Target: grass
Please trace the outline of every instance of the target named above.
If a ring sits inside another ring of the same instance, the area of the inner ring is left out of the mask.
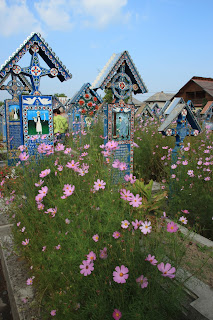
[[[120,309],[123,319],[145,319],[150,320],[179,319],[185,294],[181,283],[174,283],[174,279],[163,277],[157,266],[145,260],[148,254],[154,255],[158,263],[171,261],[172,267],[181,268],[186,254],[186,247],[183,241],[179,241],[179,232],[167,232],[167,224],[164,220],[162,209],[166,207],[167,193],[163,188],[157,195],[153,196],[150,191],[151,183],[147,184],[151,178],[159,177],[169,179],[169,172],[165,169],[165,162],[159,160],[164,154],[163,143],[165,139],[155,133],[153,128],[147,128],[146,134],[136,131],[137,142],[141,143],[141,148],[135,149],[135,169],[138,179],[133,185],[129,183],[114,185],[111,180],[111,161],[107,162],[103,157],[99,147],[103,142],[102,137],[102,123],[98,123],[87,135],[68,139],[67,145],[76,151],[66,154],[62,151],[56,151],[54,155],[46,156],[37,163],[23,163],[16,168],[17,179],[6,179],[1,190],[2,194],[7,200],[10,205],[11,219],[14,224],[13,232],[18,254],[26,259],[29,267],[29,273],[28,277],[37,290],[38,314],[43,320],[52,318],[51,312],[55,314],[55,319],[105,319],[111,319],[115,309]],[[121,187],[131,191],[134,195],[138,194],[142,199],[142,204],[137,207],[132,207],[129,202],[121,199],[120,192]],[[87,277],[80,273],[80,266],[90,252],[95,252],[94,269]],[[118,283],[113,280],[113,271],[123,265],[128,268],[128,278],[125,283]],[[140,229],[134,229],[132,224],[136,219],[151,222],[152,229],[150,234],[143,234]],[[73,160],[79,163],[79,167],[83,168],[85,164],[89,165],[89,172],[82,175],[65,165]],[[35,198],[44,185],[49,188],[41,203],[45,206],[36,204]],[[73,194],[62,200],[63,189],[66,184],[76,187]],[[50,169],[50,173],[43,178],[44,182],[41,186],[34,186],[40,179],[39,174],[46,169]],[[94,192],[94,183],[98,179],[102,180],[106,183],[105,188]],[[135,281],[142,275],[148,279],[148,286],[143,288]],[[127,229],[122,228],[120,223],[126,219],[130,223]],[[106,260],[101,258],[100,254],[104,249],[107,254]],[[117,240],[112,236],[116,230],[121,234]],[[174,215],[174,221],[178,221],[180,214],[176,211]],[[96,243],[92,237],[99,234],[99,239]],[[157,149],[153,137],[157,137]],[[153,152],[158,155],[153,161]],[[90,145],[89,149],[85,148],[86,143]],[[146,146],[145,153],[143,153],[144,144]],[[88,155],[81,154],[88,151]]]

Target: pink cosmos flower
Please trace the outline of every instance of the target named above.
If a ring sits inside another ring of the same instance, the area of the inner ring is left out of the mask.
[[[120,266],[122,267],[116,266],[115,270],[117,270],[113,272],[113,280],[118,283],[126,283],[126,278],[127,280],[129,276],[128,273],[129,272],[128,268],[123,265]]]
[[[212,179],[209,177],[210,176],[204,178],[205,181],[210,181]]]
[[[189,151],[190,148],[189,147],[185,147],[184,150],[185,151]]]
[[[64,154],[68,154],[71,153],[71,148],[66,148],[64,152]]]
[[[194,177],[194,171],[192,170],[188,170],[187,173],[190,177]]]
[[[48,214],[49,213],[53,216],[51,217],[55,217],[55,215],[57,212],[57,207],[53,208],[46,209],[48,210],[44,212]]]
[[[98,234],[96,234],[91,238],[96,242],[98,242],[99,238]]]
[[[55,247],[56,250],[60,250],[61,249],[61,245],[59,244],[56,246]]]
[[[74,163],[76,162],[73,160],[72,161],[67,163],[66,166],[67,167],[72,169],[75,170],[78,168],[79,164],[79,162]]]
[[[42,195],[44,196],[42,197],[46,196],[46,195],[48,191],[48,187],[46,186],[45,186],[40,189],[42,190],[37,191]]]
[[[88,253],[90,254],[87,255],[87,261],[91,261],[89,262],[94,261],[96,260],[96,254],[92,251]]]
[[[191,213],[186,209],[184,210],[180,210],[184,213],[187,214]]]
[[[56,314],[56,310],[51,310],[50,314],[52,315],[50,316],[55,316]]]
[[[182,161],[183,166],[184,165],[188,165],[188,161],[187,160],[183,160],[185,161]]]
[[[129,201],[133,195],[130,191],[130,190],[125,191],[127,190],[125,189],[121,189],[120,191],[121,199]]]
[[[167,231],[171,233],[173,233],[177,232],[178,228],[177,224],[176,224],[172,221],[168,223],[167,226]]]
[[[40,193],[35,197],[35,201],[38,203],[39,202],[40,204],[43,200],[44,195]]]
[[[5,182],[5,179],[3,179],[0,184],[2,187]]]
[[[105,246],[103,250],[100,250],[100,255],[98,256],[102,259],[106,259],[108,255],[107,254],[107,249]]]
[[[199,166],[202,165],[202,161],[200,159],[197,163]]]
[[[112,163],[112,167],[115,168],[119,168],[120,164],[120,161],[118,159],[114,160],[114,162]]]
[[[65,147],[63,144],[59,143],[58,143],[55,148],[56,151],[62,151],[66,148]]]
[[[130,223],[128,220],[125,220],[121,222],[121,226],[123,229],[127,229]]]
[[[26,146],[25,145],[21,145],[17,148],[22,152],[26,149]]]
[[[149,285],[148,284],[147,278],[142,275],[140,277],[136,279],[136,282],[140,283],[141,288],[145,288]]]
[[[117,142],[113,140],[112,141],[108,141],[105,146],[106,149],[113,150],[117,150],[119,147],[118,142]]]
[[[140,227],[138,228],[140,229],[142,233],[146,235],[148,233],[150,233],[152,228],[151,223],[150,221],[145,221],[144,223],[142,222]]]
[[[133,147],[139,148],[139,145],[137,143],[133,142]]]
[[[22,245],[24,245],[25,246],[29,244],[29,239],[25,239],[25,241],[22,241]]]
[[[98,181],[94,182],[94,186],[93,187],[96,191],[100,189],[105,189],[105,187],[106,183],[102,180],[98,179],[96,180]]]
[[[46,169],[43,171],[40,171],[42,172],[38,175],[42,178],[48,175],[49,173],[50,175],[50,169]]]
[[[174,169],[178,167],[176,166],[178,165],[174,164],[172,166],[171,164],[171,169]]]
[[[44,182],[45,181],[40,179],[38,183],[35,183],[35,186],[40,187]]]
[[[176,277],[175,276],[175,274],[174,274],[176,271],[175,267],[171,267],[171,264],[170,263],[166,263],[165,267],[163,262],[161,262],[161,263],[157,265],[158,270],[162,272],[162,276],[172,278]]]
[[[66,224],[70,224],[70,220],[67,218],[66,217],[65,222]]]
[[[132,224],[135,230],[137,230],[140,225],[141,225],[142,221],[140,220],[139,222],[136,218],[135,222],[133,221],[132,220]]]
[[[155,256],[151,256],[151,254],[149,254],[145,260],[145,261],[149,261],[152,265],[156,265],[158,261],[155,259]]]
[[[80,269],[80,273],[84,275],[85,276],[90,275],[91,273],[94,269],[94,263],[87,260],[83,260],[82,263],[83,264],[79,266],[81,270]]]
[[[25,153],[27,152],[24,152],[19,155],[19,159],[22,161],[27,161],[29,157],[30,156]]]
[[[113,234],[113,236],[116,240],[117,239],[122,235],[117,231],[116,230]]]
[[[188,220],[183,216],[179,218],[179,222],[180,220],[183,224],[187,224]]]
[[[59,170],[57,171],[62,171],[63,170],[63,166],[61,165],[59,165],[57,169]]]
[[[115,320],[119,320],[122,316],[122,314],[118,309],[114,309],[114,311],[112,315]]]
[[[134,177],[133,174],[129,174],[131,175],[126,175],[124,176],[124,180],[131,183],[131,184],[135,183],[136,179],[135,175]]]
[[[127,170],[127,164],[123,162],[120,162],[120,164],[118,168],[121,172],[122,171]]]
[[[43,253],[46,249],[46,246],[43,246],[42,249]]]
[[[40,203],[42,202],[37,202],[37,206],[38,210],[43,210],[44,208],[44,204]]]
[[[91,145],[88,144],[84,145],[84,149],[88,149],[90,146]]]
[[[68,187],[64,190],[64,194],[66,197],[72,195],[75,189],[75,186],[73,185],[74,186],[70,185],[65,185]]]
[[[28,278],[26,282],[27,285],[32,285],[33,283],[33,278]]]
[[[129,204],[134,207],[139,207],[142,203],[142,196],[141,198],[139,194],[136,194],[136,196],[132,195],[129,200]]]

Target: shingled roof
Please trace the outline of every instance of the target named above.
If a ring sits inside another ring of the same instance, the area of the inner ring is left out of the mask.
[[[162,91],[160,92],[158,92],[153,95],[144,101],[147,102],[165,102],[172,99],[174,95],[175,94],[165,93]]]
[[[211,78],[206,78],[194,76],[191,80],[193,81],[201,87],[208,93],[212,96],[213,96],[213,79]]]

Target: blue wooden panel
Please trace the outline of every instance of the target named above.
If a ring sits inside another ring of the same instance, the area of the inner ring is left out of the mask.
[[[18,156],[20,152],[19,153],[18,147],[23,144],[23,136],[22,115],[22,110],[21,106],[17,100],[10,99],[12,100],[5,100],[5,106],[6,128],[6,139],[7,143],[8,159],[8,165],[11,165],[11,163],[15,163],[19,160]]]
[[[54,142],[53,123],[53,119],[52,96],[34,96],[22,96],[22,105],[23,121],[24,143],[27,148],[28,154],[37,158],[39,157],[39,152],[38,154],[37,148],[40,143],[44,143],[53,146]]]

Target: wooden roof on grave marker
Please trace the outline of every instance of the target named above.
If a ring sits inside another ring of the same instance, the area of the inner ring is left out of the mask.
[[[186,109],[187,111],[186,120],[187,118],[188,123],[191,125],[192,129],[198,130],[200,133],[201,129],[201,128],[196,118],[191,110],[191,108],[186,104],[181,102],[175,106],[168,116],[158,129],[158,132],[166,132],[166,131],[173,121],[175,121],[183,109]]]
[[[155,116],[151,109],[150,108],[148,104],[146,104],[146,105],[143,109],[140,114],[143,116],[144,115],[146,115],[146,111],[149,115],[149,116],[155,118]]]
[[[164,116],[164,113],[167,109],[171,102],[169,99],[168,101],[166,101],[164,105],[160,111],[159,114],[159,116]]]
[[[171,102],[168,107],[165,111],[164,114],[168,116],[177,105],[181,104],[185,105],[185,100],[184,102],[183,98],[179,97],[181,98],[174,98]]]
[[[91,85],[90,83],[87,83],[83,84],[79,91],[74,94],[74,96],[67,101],[66,105],[70,106],[70,107],[67,112],[69,112],[72,105],[76,104],[82,96],[83,95],[89,90],[92,95],[96,97],[99,103],[103,103],[103,99],[99,96],[95,90],[91,89]]]
[[[213,101],[208,101],[205,106],[200,113],[202,115],[208,113],[209,109],[213,106]]]
[[[28,37],[12,55],[5,62],[1,67],[0,70],[0,79],[6,76],[8,72],[12,70],[13,66],[17,64],[19,60],[23,57],[25,53],[29,51],[31,46],[36,42],[39,47],[39,52],[38,52],[41,57],[46,63],[50,68],[56,68],[58,71],[58,76],[57,74],[58,79],[62,82],[64,81],[72,78],[72,75],[67,68],[66,68],[53,51],[52,49],[47,43],[41,36],[40,33],[34,32]]]
[[[104,67],[95,80],[92,84],[91,88],[95,90],[100,89],[98,88],[103,89],[107,87],[107,85],[118,71],[119,67],[121,66],[124,61],[126,61],[126,66],[125,72],[130,78],[132,82],[132,84],[138,84],[138,89],[133,93],[135,94],[148,92],[148,90],[144,82],[134,64],[127,50],[123,52],[118,54],[114,53],[108,61]]]

